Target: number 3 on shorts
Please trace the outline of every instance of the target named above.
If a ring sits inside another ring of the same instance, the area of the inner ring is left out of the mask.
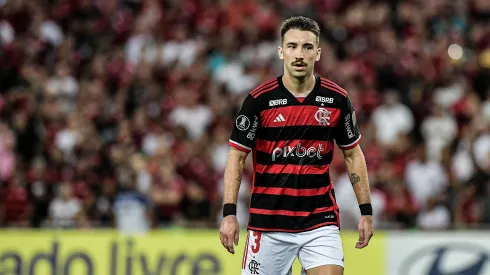
[[[255,254],[259,252],[260,248],[260,244],[261,236],[262,236],[261,232],[258,232],[254,231],[253,234],[254,239],[254,243],[251,248],[253,253]]]

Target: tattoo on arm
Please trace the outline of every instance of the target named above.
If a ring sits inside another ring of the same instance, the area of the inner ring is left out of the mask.
[[[237,181],[240,183],[241,183],[243,172],[244,171],[238,171]]]
[[[353,185],[358,184],[356,183],[360,182],[360,178],[357,174],[353,173],[352,172],[350,176],[351,184]]]

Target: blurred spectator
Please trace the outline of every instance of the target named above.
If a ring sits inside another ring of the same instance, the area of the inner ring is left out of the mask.
[[[451,167],[455,175],[456,179],[460,182],[465,182],[469,180],[474,174],[476,170],[472,158],[472,141],[474,138],[474,131],[470,125],[466,125],[462,127],[460,137],[458,141],[456,141],[454,147],[455,147],[454,152],[455,151],[452,157],[452,162]]]
[[[4,20],[3,20],[1,21],[0,22],[0,41],[2,45],[7,45],[13,42],[15,38],[15,32],[11,25],[8,21]]]
[[[27,176],[29,189],[29,193],[32,203],[33,210],[32,225],[35,227],[40,227],[49,214],[48,211],[50,202],[52,198],[53,190],[53,186],[49,180],[49,172],[47,168],[47,162],[41,157],[37,157],[33,162],[31,167],[28,172]]]
[[[85,204],[87,215],[93,219],[92,226],[110,227],[114,225],[114,217],[113,208],[115,197],[117,193],[117,187],[114,179],[108,177],[108,178],[103,179],[101,187],[99,193],[96,188],[92,187],[87,196]]]
[[[29,200],[29,196],[26,190],[26,185],[24,177],[20,174],[15,174],[13,177],[11,182],[6,189],[6,191],[2,200],[3,204],[1,216],[3,216],[4,224],[8,227],[28,227],[30,220],[32,212],[32,206]]]
[[[466,185],[461,187],[461,196],[458,197],[455,208],[454,212],[455,220],[455,226],[458,228],[470,228],[476,226],[481,220],[482,211],[477,192],[477,185],[471,182]]]
[[[419,206],[413,197],[413,196],[407,187],[401,182],[398,181],[393,183],[388,186],[388,195],[389,193],[388,201],[386,209],[386,214],[391,221],[398,223],[399,228],[413,228],[416,224],[417,214],[419,210]]]
[[[228,157],[229,146],[228,142],[229,138],[229,129],[226,124],[222,123],[215,126],[212,135],[213,139],[213,144],[210,151],[213,164],[217,172],[224,174]]]
[[[413,129],[414,125],[413,116],[410,109],[401,103],[399,101],[399,96],[397,92],[398,91],[390,90],[385,92],[383,104],[375,110],[372,116],[372,120],[376,128],[377,138],[380,143],[386,146],[393,147],[399,134],[409,134]]]
[[[481,206],[482,212],[481,222],[484,224],[490,224],[490,178],[485,184],[486,188],[484,197],[483,197]]]
[[[13,150],[15,147],[15,139],[13,133],[6,124],[0,121],[0,164],[1,162],[0,169],[0,180],[5,181],[9,179],[13,174],[15,167],[15,155]]]
[[[155,211],[155,218],[158,225],[171,225],[178,222],[181,218],[181,205],[186,186],[185,181],[176,171],[176,166],[173,160],[167,156],[163,156],[159,163],[156,163],[154,179],[154,182],[150,190],[151,198],[156,206]]]
[[[144,158],[144,157],[138,154],[133,154],[131,157],[131,167],[136,174],[136,190],[142,193],[143,194],[149,194],[153,183],[152,178],[148,170],[148,166],[147,162]]]
[[[425,207],[418,216],[417,221],[417,227],[421,229],[436,229],[440,230],[449,229],[451,222],[451,215],[449,210],[443,205],[439,205],[437,198],[429,198]]]
[[[71,75],[71,71],[68,64],[63,62],[57,64],[55,69],[55,73],[53,77],[49,78],[46,83],[45,91],[45,95],[49,97],[51,96],[56,98],[61,105],[62,113],[66,115],[71,113],[74,110],[76,102],[75,100],[79,89],[78,84],[75,78]]]
[[[183,89],[175,90],[177,105],[175,108],[169,115],[170,121],[175,125],[183,126],[190,138],[197,139],[201,137],[212,122],[213,116],[209,107],[198,103],[198,98],[199,94],[195,91]]]
[[[417,145],[415,158],[407,164],[405,179],[409,190],[413,196],[417,205],[425,209],[430,198],[442,192],[446,187],[448,183],[448,176],[442,166],[439,162],[428,159],[428,154],[424,145]]]
[[[486,100],[482,102],[482,111],[483,119],[487,126],[490,126],[490,88],[487,93]]]
[[[133,175],[127,185],[121,187],[121,190],[114,200],[114,212],[116,227],[122,234],[143,234],[149,231],[152,226],[151,223],[152,218],[150,202],[147,196],[137,191],[136,186],[136,177]]]
[[[456,122],[453,117],[449,115],[445,109],[441,106],[436,103],[433,107],[432,114],[424,119],[421,125],[421,131],[425,141],[426,141],[426,151],[428,155],[428,159],[437,161],[441,160],[441,151],[452,143],[457,134],[457,126]]]
[[[475,156],[475,165],[476,165],[481,169],[485,169],[490,166],[490,133],[482,133],[482,134],[478,136],[474,142],[472,147],[474,156]]]
[[[455,79],[447,80],[449,83],[445,83],[434,91],[434,101],[437,106],[444,109],[448,108],[453,106],[464,97],[464,91],[465,87],[464,83],[459,82]]]
[[[81,122],[78,113],[71,113],[67,121],[67,126],[59,131],[56,135],[55,140],[57,148],[63,152],[65,159],[71,159],[75,156],[73,154],[76,146],[80,141],[82,137],[80,130]]]
[[[52,227],[59,228],[75,228],[81,224],[82,216],[83,216],[82,209],[82,205],[80,201],[73,196],[73,191],[71,183],[67,182],[59,184],[57,191],[57,195],[51,202],[49,206],[49,219]]]

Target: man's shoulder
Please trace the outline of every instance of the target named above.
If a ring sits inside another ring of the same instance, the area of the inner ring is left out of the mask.
[[[348,94],[346,90],[342,87],[333,81],[332,81],[327,78],[323,77],[319,77],[320,81],[321,91],[327,94],[335,95],[336,96],[340,95],[341,97],[346,98],[348,97]]]
[[[280,84],[279,85],[278,77],[273,77],[275,78],[272,78],[262,82],[249,93],[250,96],[256,99],[257,98],[278,88],[279,88]]]

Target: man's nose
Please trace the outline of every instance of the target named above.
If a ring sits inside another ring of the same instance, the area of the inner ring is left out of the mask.
[[[304,57],[303,50],[299,49],[300,50],[297,50],[295,54],[295,58],[298,60],[302,60]]]

